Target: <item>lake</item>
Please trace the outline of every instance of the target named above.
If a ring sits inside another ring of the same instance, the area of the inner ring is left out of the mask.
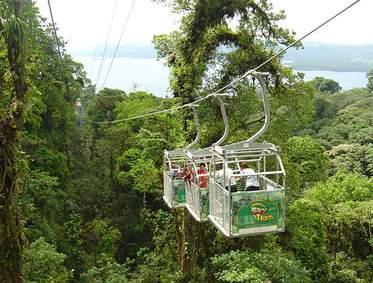
[[[338,72],[330,71],[316,70],[314,71],[299,71],[299,72],[305,73],[305,80],[308,81],[313,79],[318,76],[326,78],[331,79],[338,82],[341,87],[345,90],[349,90],[355,88],[365,87],[367,84],[366,72]]]
[[[167,92],[168,84],[169,69],[160,62],[155,59],[141,58],[118,58],[114,60],[110,74],[105,85],[106,87],[122,89],[127,92],[135,90],[144,90],[152,93],[158,96],[165,96]],[[92,81],[92,85],[96,83],[101,58],[95,57],[76,56],[74,59],[83,64],[88,76]],[[100,79],[97,84],[97,88],[101,88],[109,66],[111,59],[106,59],[104,62],[100,77]]]
[[[168,93],[168,83],[169,69],[160,62],[155,59],[143,58],[116,58],[114,62],[105,87],[122,89],[127,92],[135,90],[144,90],[152,93],[158,96],[164,96]],[[344,90],[360,87],[365,87],[367,83],[366,73],[362,72],[337,72],[320,70],[318,71],[299,71],[305,74],[305,81],[314,79],[317,75],[323,77],[337,81]],[[101,58],[96,57],[78,56],[74,56],[75,60],[82,63],[85,67],[88,76],[95,85],[99,68]],[[100,88],[106,75],[110,60],[106,59],[104,62],[98,86]]]

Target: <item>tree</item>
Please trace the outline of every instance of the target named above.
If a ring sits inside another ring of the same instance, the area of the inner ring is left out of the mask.
[[[42,237],[48,242],[57,242],[57,236],[58,232],[57,229],[60,217],[61,217],[63,209],[63,203],[59,200],[63,197],[63,193],[58,188],[59,185],[58,178],[49,176],[48,173],[35,170],[28,172],[27,176],[25,189],[20,194],[19,202],[26,220],[25,227],[25,234],[29,242],[33,242]]]
[[[342,88],[339,84],[339,83],[331,79],[327,79],[322,77],[316,77],[311,81],[309,82],[315,89],[323,93],[333,94],[335,93],[339,93],[342,89]]]
[[[97,95],[93,99],[93,100],[89,107],[87,112],[90,117],[93,121],[100,122],[115,120],[115,115],[114,110],[117,105],[123,100],[126,94],[123,91],[115,89],[110,89],[106,88],[99,91]]]
[[[368,72],[366,76],[367,76],[368,80],[368,82],[367,87],[370,92],[372,92],[373,90],[373,70],[372,70]]]
[[[265,282],[311,282],[311,279],[308,275],[304,267],[293,257],[283,252],[279,249],[263,249],[258,252],[246,251],[234,251],[211,258],[217,282],[258,282],[256,283]]]
[[[175,97],[180,98],[180,103],[187,103],[196,99],[198,95],[202,96],[228,84],[249,70],[255,68],[277,52],[279,48],[294,41],[292,34],[287,30],[279,27],[277,22],[285,17],[284,12],[274,13],[270,1],[249,1],[197,0],[193,1],[165,0],[172,8],[183,16],[179,30],[166,35],[160,35],[153,38],[159,57],[165,59],[171,71],[170,85]],[[279,144],[284,144],[294,130],[299,128],[310,120],[313,110],[305,101],[311,102],[313,89],[305,85],[301,77],[293,74],[291,70],[281,65],[280,58],[276,58],[264,66],[259,70],[270,73],[277,78],[267,82],[273,95],[271,99],[273,118],[271,125],[264,138],[270,141],[275,139]],[[260,100],[256,97],[256,87],[251,80],[242,80],[225,91],[236,94],[231,98],[227,98],[229,121],[232,130],[226,143],[230,143],[247,138],[261,128],[263,114]],[[200,250],[192,246],[197,243],[196,236],[191,231],[198,230],[184,211],[174,220],[182,218],[182,237],[178,238],[180,266],[186,278],[190,279],[198,267],[197,262],[189,261],[191,251],[195,252],[196,259]],[[209,146],[221,136],[224,127],[222,121],[210,117],[220,117],[219,105],[213,99],[203,103],[199,108],[202,132],[201,146]],[[188,137],[192,136],[189,122],[193,119],[191,113],[183,113],[183,129]]]
[[[62,282],[67,282],[71,277],[70,273],[63,264],[66,257],[66,254],[58,253],[53,245],[47,243],[43,237],[42,237],[37,240],[33,242],[30,246],[25,252],[25,262],[24,267],[25,279],[29,282],[34,282],[47,283],[51,282],[55,283]]]
[[[329,174],[332,175],[339,171],[354,172],[369,177],[373,177],[373,149],[370,145],[350,144],[341,144],[336,146],[335,146],[327,152],[330,161]]]
[[[50,215],[43,215],[47,209],[63,214],[59,208],[63,207],[65,194],[56,191],[67,186],[69,174],[71,155],[70,147],[74,133],[74,119],[73,102],[87,81],[81,65],[73,62],[69,56],[64,56],[62,62],[55,51],[56,44],[51,27],[39,16],[37,8],[31,0],[4,1],[0,1],[0,141],[0,220],[0,263],[0,281],[20,282],[23,244],[25,240],[21,223],[25,223],[28,229],[26,235],[30,241],[38,238],[41,233],[47,232],[46,237],[50,240],[55,240],[58,225],[64,222],[60,214],[54,218]],[[18,197],[21,189],[32,190]],[[29,219],[21,219],[22,208]],[[44,195],[49,195],[50,199],[45,202]],[[34,179],[36,174],[40,178],[39,183]],[[38,191],[45,193],[36,196]]]
[[[66,261],[66,265],[69,270],[74,270],[73,277],[77,279],[80,275],[84,269],[83,262],[84,264],[84,255],[82,231],[82,220],[80,215],[76,213],[71,213],[70,218],[64,225],[64,234],[59,245],[64,252],[67,256]]]
[[[186,210],[166,210],[162,198],[162,164],[163,150],[183,147],[196,136],[190,110],[175,111],[157,116],[147,116],[142,119],[126,119],[156,110],[167,109],[195,99],[223,86],[264,61],[280,48],[293,40],[291,33],[278,27],[277,21],[285,15],[274,13],[269,1],[158,0],[171,4],[172,8],[183,15],[179,31],[155,38],[160,55],[172,69],[171,84],[175,98],[162,98],[140,91],[127,94],[120,90],[104,89],[95,95],[82,67],[65,54],[61,63],[54,49],[56,45],[51,26],[39,20],[37,10],[30,0],[24,1],[25,8],[22,21],[26,22],[27,47],[21,56],[28,88],[26,105],[17,106],[18,96],[8,54],[6,28],[13,14],[12,1],[0,0],[1,20],[5,28],[0,39],[0,128],[8,121],[18,121],[16,109],[27,110],[17,126],[13,147],[0,146],[0,154],[11,152],[16,160],[10,163],[15,189],[24,189],[21,194],[13,194],[12,208],[13,216],[22,211],[25,235],[31,244],[24,252],[24,277],[26,281],[49,282],[79,281],[86,282],[295,282],[371,282],[373,278],[372,268],[372,183],[368,178],[372,176],[371,125],[372,96],[367,89],[331,94],[319,93],[313,101],[314,88],[276,58],[260,70],[270,72],[275,78],[266,79],[270,94],[272,121],[263,139],[280,144],[287,176],[287,207],[286,232],[278,235],[261,235],[236,239],[226,239],[209,223],[196,223]],[[243,80],[226,90],[233,95],[225,98],[231,131],[227,143],[246,139],[261,127],[263,120],[262,106],[254,82]],[[201,119],[201,147],[208,146],[220,137],[223,130],[218,103],[212,99],[201,102],[198,109]],[[6,230],[1,217],[0,234],[0,281],[21,282],[20,273],[10,278],[9,239],[16,243],[23,238],[5,237]],[[86,122],[77,128],[73,101],[81,97]],[[311,130],[318,141],[308,136],[291,137],[305,129],[313,116],[314,106],[316,111]],[[89,122],[108,122],[115,119],[123,119],[119,122],[101,124]],[[16,253],[16,260],[22,259],[22,247]],[[319,141],[328,146],[327,156]],[[1,190],[0,205],[5,200]],[[327,179],[327,168],[333,176]],[[0,142],[4,135],[0,130]]]
[[[22,235],[22,229],[20,217],[16,201],[22,182],[21,172],[23,171],[24,164],[21,153],[18,146],[20,137],[20,133],[24,122],[25,107],[27,99],[28,86],[26,81],[25,68],[25,31],[24,24],[22,20],[22,12],[21,8],[24,1],[20,0],[13,1],[0,1],[2,14],[6,16],[6,22],[2,17],[0,20],[0,42],[6,46],[7,63],[2,60],[2,65],[6,64],[6,76],[0,76],[0,104],[2,106],[0,117],[0,218],[0,235],[1,245],[0,252],[1,256],[0,281],[13,282],[22,282],[22,256],[24,241]]]
[[[310,136],[304,137],[293,137],[289,139],[284,148],[284,159],[287,172],[288,188],[288,196],[295,197],[302,191],[306,190],[315,183],[326,179],[327,175],[328,160],[321,145]]]
[[[113,227],[103,220],[99,220],[95,219],[97,220],[92,221],[85,230],[85,243],[88,254],[92,255],[92,258],[88,258],[87,263],[88,266],[97,266],[98,261],[114,260],[114,258],[119,238],[120,240],[120,231]]]
[[[90,282],[99,283],[121,283],[130,282],[129,278],[129,269],[127,266],[111,261],[101,262],[100,266],[96,267],[96,266],[91,268],[83,274],[81,278],[82,282],[87,283],[92,283]]]
[[[305,196],[291,204],[287,211],[287,216],[286,234],[287,238],[286,247],[294,252],[307,269],[311,270],[313,279],[334,281],[338,278],[359,278],[369,282],[373,276],[372,272],[366,272],[370,265],[372,248],[371,244],[372,236],[369,230],[373,217],[371,209],[373,198],[373,184],[368,178],[355,174],[349,174],[345,172],[340,172],[325,182],[320,182],[306,192]],[[354,265],[354,272],[349,268]]]
[[[337,93],[327,97],[328,101],[332,104],[336,111],[336,115],[332,119],[328,119],[326,123],[320,129],[316,135],[316,137],[332,145],[355,143],[363,145],[367,145],[373,142],[371,131],[371,126],[372,120],[371,109],[373,106],[373,96],[365,89],[355,89],[342,93]]]

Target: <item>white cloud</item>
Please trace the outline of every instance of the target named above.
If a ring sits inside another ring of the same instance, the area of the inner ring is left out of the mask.
[[[63,36],[68,42],[68,48],[71,50],[81,48],[93,48],[98,45],[104,45],[105,40],[110,21],[115,0],[51,0],[54,18],[59,30],[59,35]],[[123,38],[122,43],[126,44],[131,43],[149,43],[152,39],[153,35],[157,34],[170,32],[176,25],[176,18],[172,16],[167,7],[154,3],[149,0],[137,0]],[[113,27],[111,32],[110,41],[113,45],[117,42],[129,10],[132,0],[118,0],[118,3],[113,23]],[[49,18],[49,12],[46,0],[37,0],[35,1],[42,15]]]
[[[369,28],[373,25],[371,14],[373,10],[373,0],[361,0],[360,2],[318,31],[309,37],[306,41],[314,41],[335,43],[348,44],[373,44],[373,29]],[[306,33],[350,4],[354,2],[353,0],[277,0],[272,0],[276,10],[282,9],[285,10],[287,17],[283,24],[287,27],[297,32],[299,37]]]
[[[84,48],[92,49],[99,45],[104,44],[115,0],[51,0],[55,20],[59,28],[59,32],[68,42],[68,50]],[[373,35],[372,22],[370,14],[373,10],[373,0],[361,0],[357,5],[311,36],[306,40],[313,41],[354,44],[373,43]],[[137,0],[122,43],[150,43],[154,34],[167,33],[177,27],[177,17],[171,14],[168,8],[148,0]],[[276,10],[282,9],[286,10],[287,18],[282,24],[295,31],[299,37],[307,32],[352,2],[352,0],[272,0]],[[111,34],[110,41],[113,45],[117,42],[132,0],[118,0],[118,4]],[[47,0],[35,0],[43,16],[49,17]]]

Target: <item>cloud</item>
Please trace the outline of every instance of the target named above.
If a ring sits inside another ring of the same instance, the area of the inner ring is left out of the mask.
[[[59,34],[67,40],[69,50],[93,48],[104,44],[115,0],[51,0],[55,19],[59,28]],[[306,40],[311,41],[356,44],[373,43],[373,32],[371,28],[373,21],[370,14],[373,9],[373,0],[362,0],[355,6],[322,29],[318,31]],[[168,8],[148,0],[137,0],[126,32],[123,38],[123,45],[128,44],[150,43],[154,34],[168,33],[177,27],[178,18],[170,12]],[[282,0],[272,0],[276,10],[285,9],[288,18],[281,24],[297,32],[298,37],[303,35],[334,14],[353,2],[353,0],[314,0],[310,1]],[[109,42],[114,46],[117,41],[129,9],[131,1],[118,0],[118,5]],[[49,17],[48,7],[45,0],[36,0],[43,16]]]
[[[344,13],[311,36],[306,40],[332,43],[347,44],[364,44],[373,43],[373,29],[370,28],[373,23],[372,17],[370,15],[373,10],[373,1],[369,0],[362,0],[349,10]],[[276,10],[282,9],[286,11],[287,19],[282,23],[287,27],[297,32],[298,38],[312,29],[353,2],[353,0],[319,0],[305,1],[283,0],[272,0]]]
[[[104,44],[110,22],[115,0],[82,0],[78,1],[74,0],[51,0],[51,3],[55,20],[59,29],[59,35],[64,37],[68,42],[68,50],[91,48]],[[170,12],[167,7],[155,3],[149,0],[137,0],[126,31],[123,38],[123,44],[138,43],[150,43],[152,39],[153,35],[163,33],[169,32],[176,27],[176,18]],[[113,22],[113,26],[109,42],[114,46],[117,42],[132,1],[124,1],[118,0],[118,4]],[[41,14],[49,19],[49,11],[46,1],[42,0],[36,0],[36,4],[40,9]]]

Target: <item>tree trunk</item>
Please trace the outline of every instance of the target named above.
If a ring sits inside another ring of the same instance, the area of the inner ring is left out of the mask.
[[[186,237],[187,233],[186,229],[187,227],[187,222],[185,208],[181,208],[183,209],[177,210],[174,212],[175,222],[177,234],[178,246],[178,257],[180,269],[183,273],[183,274],[187,276],[189,268],[188,267],[187,246],[186,247],[187,239]]]
[[[5,34],[5,40],[7,48],[7,54],[11,79],[11,102],[9,106],[5,108],[3,117],[0,121],[0,221],[0,238],[1,244],[0,251],[1,255],[0,278],[0,282],[23,282],[22,273],[22,258],[23,246],[22,227],[16,201],[17,196],[21,182],[19,163],[18,161],[20,154],[18,147],[19,145],[19,134],[22,128],[23,123],[27,86],[25,79],[25,69],[21,59],[23,51],[21,44],[23,40],[20,34],[10,34]],[[19,23],[21,4],[21,0],[16,0],[8,2],[13,5],[15,18],[14,23]],[[0,33],[4,32],[4,27],[0,21]],[[4,90],[0,89],[0,95]],[[12,24],[11,20],[8,24]]]
[[[179,242],[179,256],[180,266],[181,270],[186,278],[190,278],[190,274],[191,270],[190,265],[190,243],[191,238],[190,236],[192,232],[191,228],[192,222],[191,224],[192,220],[191,217],[186,208],[182,208],[182,228],[180,233]]]

